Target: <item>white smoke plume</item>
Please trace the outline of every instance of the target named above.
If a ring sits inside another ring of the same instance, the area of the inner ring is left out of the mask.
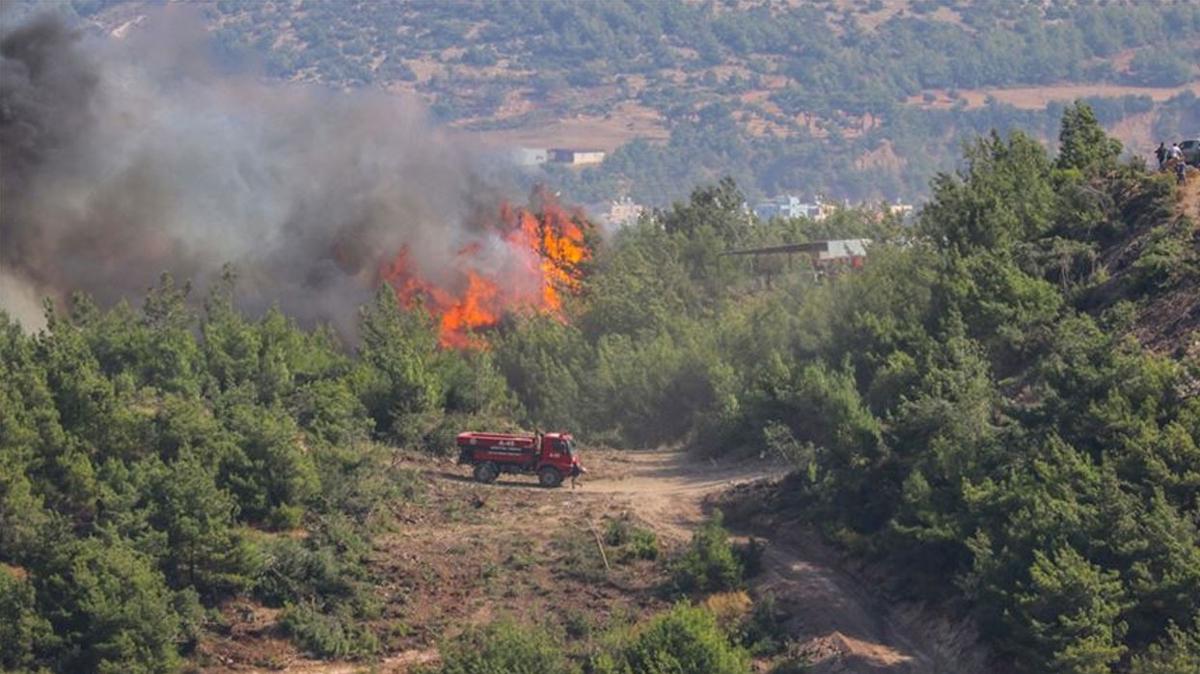
[[[301,86],[267,84],[252,75],[229,75],[213,65],[205,32],[185,14],[166,12],[153,16],[124,40],[85,36],[54,16],[41,16],[0,34],[0,294],[0,308],[27,319],[33,297],[47,294],[58,301],[74,290],[89,292],[103,304],[140,297],[164,270],[202,286],[230,262],[240,271],[239,302],[254,311],[274,303],[305,321],[326,320],[348,333],[358,305],[371,294],[379,265],[405,245],[424,276],[452,287],[454,255],[467,244],[480,248],[483,267],[504,268],[512,252],[478,224],[500,198],[493,179],[480,176],[480,161],[432,127],[418,103],[379,93],[346,93]]]

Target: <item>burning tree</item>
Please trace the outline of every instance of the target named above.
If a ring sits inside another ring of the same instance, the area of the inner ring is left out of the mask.
[[[579,209],[563,207],[551,193],[539,186],[534,191],[528,206],[520,208],[503,201],[494,216],[483,223],[484,237],[461,248],[456,257],[453,276],[448,282],[440,283],[433,280],[413,262],[407,245],[381,267],[380,278],[394,289],[404,307],[423,306],[438,320],[440,345],[449,348],[482,348],[483,344],[474,334],[496,325],[506,312],[524,309],[561,316],[564,293],[578,292],[582,278],[583,264],[593,256],[588,232],[592,227]],[[504,257],[511,263],[502,268],[482,264],[481,249],[484,240],[502,245],[509,254]]]

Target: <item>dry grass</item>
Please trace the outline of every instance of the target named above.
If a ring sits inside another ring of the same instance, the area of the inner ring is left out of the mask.
[[[500,146],[597,148],[610,152],[625,143],[636,138],[643,138],[658,142],[665,142],[669,135],[664,121],[657,112],[631,101],[626,101],[615,106],[610,114],[602,116],[578,115],[535,127],[479,131],[463,131],[475,139],[489,145]],[[463,120],[467,123],[479,120]]]
[[[440,640],[474,624],[482,624],[503,616],[562,625],[582,619],[593,625],[605,625],[614,614],[637,619],[669,606],[657,591],[667,577],[662,563],[648,560],[614,560],[606,571],[588,523],[603,531],[607,520],[628,517],[627,504],[603,493],[538,488],[533,477],[504,475],[495,486],[472,483],[467,470],[447,462],[409,455],[400,462],[425,474],[426,493],[419,501],[394,504],[392,530],[376,536],[370,565],[378,580],[376,592],[383,604],[383,615],[373,623],[386,647],[378,671],[406,672],[413,663],[427,662]],[[345,663],[322,663],[307,658],[277,632],[274,611],[241,598],[224,607],[225,635],[206,638],[199,651],[205,671],[223,672],[285,669],[310,674],[359,671]],[[589,468],[617,478],[627,469],[617,456],[587,457]]]
[[[1177,87],[1146,87],[1109,84],[1069,84],[1027,87],[958,90],[958,97],[964,101],[968,109],[983,107],[990,96],[999,102],[1023,109],[1042,109],[1052,102],[1070,102],[1078,98],[1095,97],[1119,97],[1127,95],[1148,96],[1156,102],[1162,102],[1188,90],[1200,95],[1200,80]],[[908,104],[931,109],[945,109],[953,106],[957,101],[950,98],[946,90],[937,89],[926,92],[934,97],[933,101],[924,101],[925,93],[908,98]]]

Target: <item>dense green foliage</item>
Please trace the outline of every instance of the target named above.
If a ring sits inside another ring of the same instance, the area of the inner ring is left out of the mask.
[[[1068,79],[1126,82],[1147,85],[1178,85],[1191,79],[1189,56],[1195,54],[1196,45],[1182,44],[1171,50],[1153,48],[1197,29],[1200,13],[1186,2],[1160,6],[1081,3],[974,3],[951,0],[918,3],[868,30],[855,14],[870,14],[869,2],[839,12],[831,1],[757,7],[735,11],[713,4],[624,0],[584,3],[566,1],[434,3],[420,2],[336,2],[308,0],[297,9],[286,3],[221,0],[211,12],[234,19],[221,28],[229,44],[263,48],[277,73],[291,77],[315,69],[328,79],[364,82],[408,75],[398,68],[404,61],[447,49],[464,48],[455,58],[468,65],[488,66],[504,58],[525,69],[537,69],[546,89],[561,79],[576,86],[608,81],[620,74],[646,73],[674,67],[690,73],[715,64],[743,64],[753,77],[774,72],[773,65],[793,79],[793,87],[779,95],[816,99],[813,109],[833,108],[853,113],[873,109],[925,89],[1052,83]],[[1129,71],[1119,73],[1104,59],[1124,49],[1139,49]],[[266,41],[273,28],[285,25],[294,29],[299,39],[286,45]],[[87,15],[110,3],[82,0],[77,8]],[[934,16],[939,7],[949,10],[958,22]],[[387,57],[384,66],[371,63],[378,56]],[[663,90],[653,89],[645,95],[662,95]]]
[[[544,629],[521,626],[509,620],[500,620],[482,628],[472,628],[441,648],[443,663],[440,670],[441,674],[569,674],[580,670],[568,661],[560,644],[556,643],[550,632]]]
[[[1119,159],[1120,147],[1103,135],[1087,105],[1074,106],[1064,114],[1057,157],[1023,133],[984,136],[967,150],[963,170],[936,178],[931,200],[913,227],[866,211],[843,211],[824,221],[755,221],[733,181],[722,181],[615,234],[600,250],[565,319],[512,315],[487,336],[491,350],[460,352],[437,349],[433,323],[422,310],[402,310],[386,289],[362,312],[360,345],[351,352],[326,329],[302,330],[275,310],[252,320],[235,309],[236,278],[230,272],[195,312],[184,288],[165,276],[137,311],[123,304],[104,311],[79,295],[65,313],[48,308],[46,329],[31,336],[0,315],[0,667],[62,671],[170,671],[185,656],[226,598],[245,594],[283,610],[279,626],[305,649],[320,656],[367,657],[379,647],[369,624],[380,611],[367,562],[371,518],[379,502],[411,496],[412,477],[392,470],[378,441],[442,452],[460,427],[536,426],[576,431],[585,440],[633,447],[686,442],[700,451],[777,451],[798,466],[779,496],[851,550],[895,565],[898,590],[924,598],[966,597],[989,643],[1019,671],[1156,673],[1196,662],[1200,585],[1200,399],[1194,395],[1198,363],[1148,352],[1130,336],[1133,318],[1155,297],[1200,283],[1194,222],[1176,213],[1174,181]],[[595,664],[608,670],[744,671],[744,656],[695,609],[681,608],[630,631]],[[732,247],[859,235],[875,240],[863,271],[815,277],[806,260],[721,255]],[[736,554],[716,521],[703,528],[674,568],[681,591],[710,591],[737,586],[753,556]],[[502,626],[469,634],[470,647],[448,646],[454,671],[511,671],[521,663],[471,659],[488,651],[555,666],[553,642]],[[655,556],[653,541],[618,528],[607,533],[634,558]],[[274,533],[301,527],[305,537]]]
[[[739,588],[743,584],[744,567],[728,538],[728,533],[723,527],[722,514],[718,511],[715,517],[707,521],[694,532],[690,545],[682,555],[672,563],[673,584],[676,589],[683,592],[720,592]]]
[[[653,560],[658,558],[660,551],[656,534],[651,530],[635,526],[626,518],[612,519],[606,530],[604,538],[604,544],[615,550],[615,556],[618,561],[625,562],[633,560]]]
[[[744,650],[732,644],[727,635],[720,630],[713,614],[702,608],[679,604],[672,609],[628,630],[615,635],[607,650],[593,659],[591,669],[598,674],[681,673],[742,674],[749,671],[749,658]]]
[[[1064,115],[1057,158],[1025,134],[987,135],[968,149],[964,170],[935,179],[932,199],[911,231],[849,213],[830,223],[748,221],[732,184],[698,190],[692,199],[620,233],[600,258],[571,324],[551,327],[515,322],[496,341],[498,362],[551,368],[576,386],[555,391],[556,423],[570,423],[593,438],[648,445],[682,439],[701,449],[766,448],[792,458],[801,469],[785,488],[783,501],[808,513],[834,540],[897,566],[897,590],[923,597],[967,596],[990,643],[1023,670],[1083,673],[1151,667],[1195,657],[1193,635],[1200,593],[1200,534],[1197,530],[1200,465],[1200,407],[1193,393],[1198,363],[1149,353],[1128,335],[1135,317],[1156,297],[1200,282],[1193,221],[1175,213],[1171,180],[1118,160],[1120,147],[1100,131],[1090,108],[1078,104]],[[779,260],[720,257],[726,247],[841,233],[876,238],[867,270],[818,283]],[[528,414],[547,409],[546,392],[525,386],[522,378],[509,381]],[[707,584],[710,575],[699,546],[679,578]]]
[[[0,665],[6,668],[47,667],[57,671],[172,671],[213,614],[204,611],[230,596],[249,592],[268,604],[286,607],[281,625],[304,647],[320,655],[370,654],[376,641],[358,624],[377,612],[366,564],[368,518],[380,501],[412,496],[413,479],[388,467],[388,455],[369,441],[376,381],[390,386],[382,436],[390,438],[410,410],[397,365],[432,339],[431,327],[386,336],[394,353],[351,359],[327,330],[302,331],[275,310],[252,322],[232,308],[236,279],[228,273],[196,316],[187,301],[188,290],[165,276],[138,312],[123,304],[103,313],[80,294],[66,316],[48,308],[46,330],[29,336],[0,314],[0,624]],[[436,417],[417,429],[436,430],[438,419],[475,410],[469,390],[481,380],[454,384],[455,354],[438,352],[424,377],[434,382]],[[303,541],[255,531],[299,527],[309,530]],[[375,308],[364,313],[364,328],[386,333]],[[416,445],[424,441],[411,424],[401,428]]]
[[[750,670],[750,659],[745,650],[734,644],[710,611],[702,607],[680,604],[635,626],[614,625],[595,645],[561,641],[552,629],[535,625],[523,625],[504,618],[483,627],[470,628],[443,646],[440,674],[566,674],[583,671],[593,674],[747,674]],[[583,667],[575,663],[576,659],[584,661]]]

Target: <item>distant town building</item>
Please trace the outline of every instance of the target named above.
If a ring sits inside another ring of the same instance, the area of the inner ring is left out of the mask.
[[[513,150],[511,154],[513,160],[516,165],[527,167],[536,166],[548,162],[548,151],[543,148],[532,148],[520,147]]]
[[[812,202],[804,202],[798,197],[791,195],[781,195],[759,203],[753,209],[754,214],[761,220],[769,220],[775,218],[798,218],[803,217],[818,221],[825,219],[837,208],[836,204],[824,202],[819,196]]]
[[[890,214],[899,216],[903,218],[907,217],[913,213],[915,207],[911,204],[905,204],[898,200],[893,203],[888,205],[888,210]]]
[[[599,164],[605,159],[606,154],[603,150],[593,149],[551,148],[547,151],[548,162],[575,165]]]

